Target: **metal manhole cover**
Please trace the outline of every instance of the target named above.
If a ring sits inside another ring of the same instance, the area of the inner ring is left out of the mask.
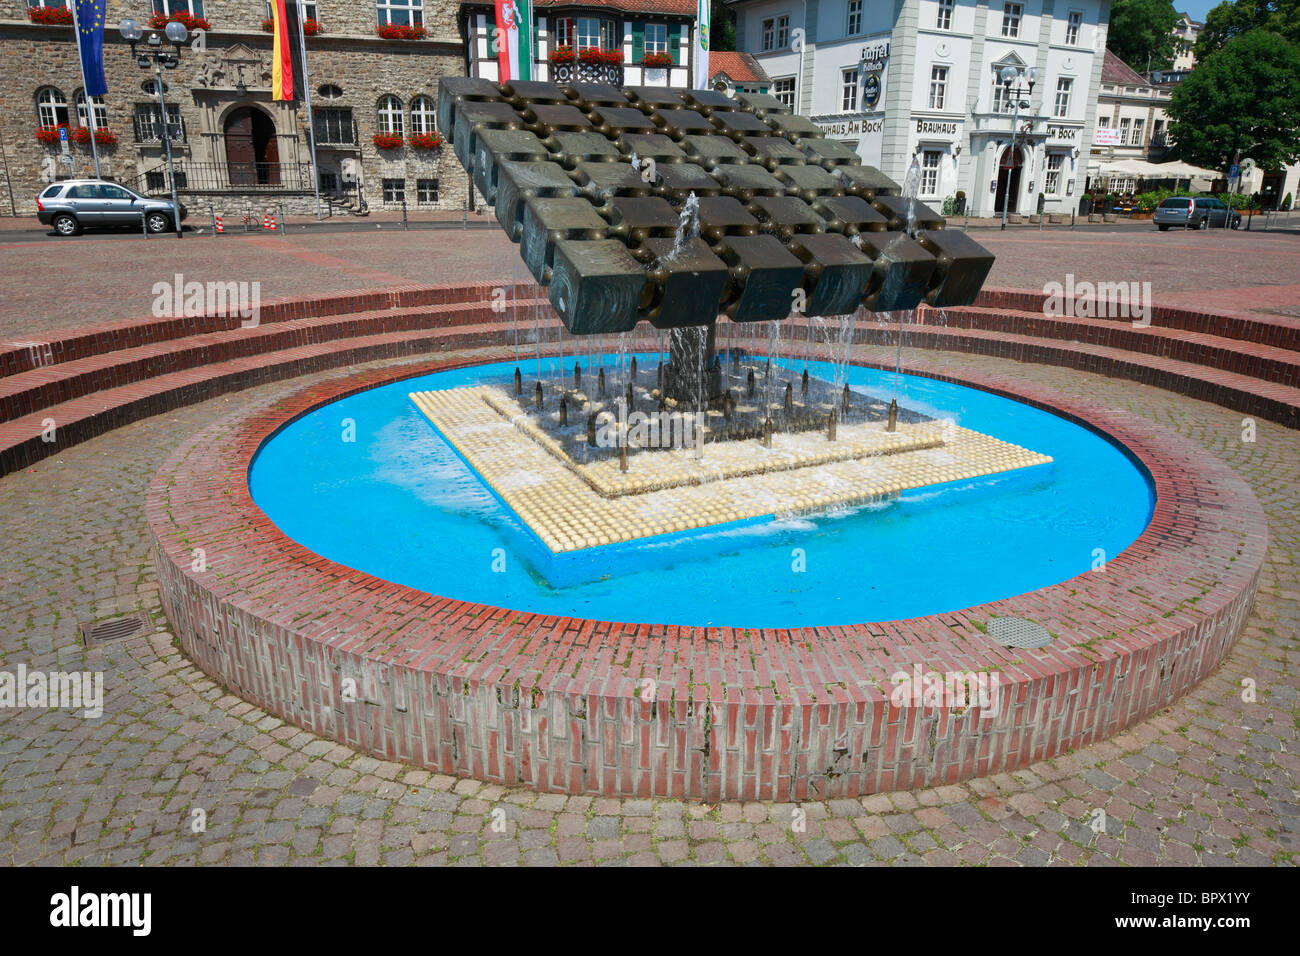
[[[130,616],[98,622],[82,623],[80,627],[83,644],[87,647],[133,636],[142,631],[146,626],[145,620],[138,616]]]
[[[988,635],[1002,646],[1020,648],[1036,648],[1045,646],[1053,641],[1051,634],[1041,625],[1027,619],[1011,617],[994,617],[987,622]]]

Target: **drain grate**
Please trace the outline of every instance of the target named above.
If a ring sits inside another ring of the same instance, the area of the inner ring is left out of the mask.
[[[83,644],[88,647],[133,636],[145,629],[146,621],[138,616],[128,616],[104,621],[83,623],[79,625]]]
[[[1027,649],[1043,647],[1052,642],[1052,635],[1039,624],[1027,619],[1012,617],[994,617],[987,622],[988,635],[1002,646]]]

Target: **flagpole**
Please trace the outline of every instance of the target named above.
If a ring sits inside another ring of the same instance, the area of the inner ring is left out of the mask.
[[[319,184],[319,174],[317,165],[316,144],[314,129],[314,117],[311,105],[310,88],[307,66],[307,51],[303,24],[305,12],[305,0],[297,0],[298,20],[302,66],[302,83],[304,95],[304,102],[307,113],[312,164],[312,173],[317,221],[322,218],[321,214]]]
[[[78,48],[78,57],[79,67],[82,83],[82,94],[86,104],[87,118],[90,130],[90,139],[96,180],[101,178],[100,167],[95,134],[96,130],[94,114],[94,102],[88,91],[85,70],[84,60],[82,56],[81,34],[77,9],[78,5],[77,0],[71,0],[70,5],[74,21],[74,31]],[[73,108],[75,114],[76,109],[75,94]]]

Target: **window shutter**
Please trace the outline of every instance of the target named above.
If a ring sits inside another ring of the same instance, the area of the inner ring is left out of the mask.
[[[640,63],[643,57],[645,48],[645,24],[641,22],[634,22],[632,28],[632,63]]]
[[[681,30],[681,23],[669,24],[668,33],[668,39],[669,51],[672,57],[672,63],[678,66],[680,62]]]

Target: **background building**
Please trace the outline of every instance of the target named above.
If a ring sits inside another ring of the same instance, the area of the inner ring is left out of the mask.
[[[287,212],[314,212],[307,117],[304,105],[271,101],[271,38],[261,25],[270,14],[265,0],[108,0],[104,58],[109,93],[95,108],[98,121],[116,135],[116,145],[100,147],[103,174],[159,196],[167,191],[158,100],[152,88],[153,71],[138,68],[116,26],[128,16],[146,26],[152,14],[186,12],[208,19],[212,28],[182,51],[178,70],[166,71],[164,92],[173,133],[181,198],[198,215],[206,215],[209,204],[228,217],[244,209],[285,208]],[[308,72],[316,123],[320,187],[338,211],[357,208],[363,198],[369,207],[459,209],[467,199],[466,176],[449,150],[420,150],[409,145],[411,134],[435,131],[437,83],[442,75],[464,75],[465,59],[454,0],[320,0],[307,3],[307,15],[317,18],[324,32],[307,38]],[[29,21],[28,0],[0,0],[0,61],[7,67],[0,88],[0,207],[6,214],[33,215],[36,195],[50,179],[94,174],[89,146],[72,145],[70,165],[59,160],[60,146],[38,141],[37,130],[66,122],[71,129],[87,124],[73,26],[41,26]],[[424,27],[426,39],[382,39],[376,27],[389,24]],[[379,150],[373,139],[378,133],[400,134],[403,146]],[[30,0],[31,5],[62,6],[65,0]]]
[[[916,162],[919,196],[934,203],[964,192],[972,215],[1034,212],[1040,191],[1047,212],[1065,212],[1077,205],[1089,152],[1110,0],[897,0],[888,4],[869,4],[862,0],[730,0],[737,13],[737,46],[754,55],[771,79],[771,90],[900,183]],[[1038,68],[1040,76],[1014,130],[1012,105],[996,75],[1006,65]]]

